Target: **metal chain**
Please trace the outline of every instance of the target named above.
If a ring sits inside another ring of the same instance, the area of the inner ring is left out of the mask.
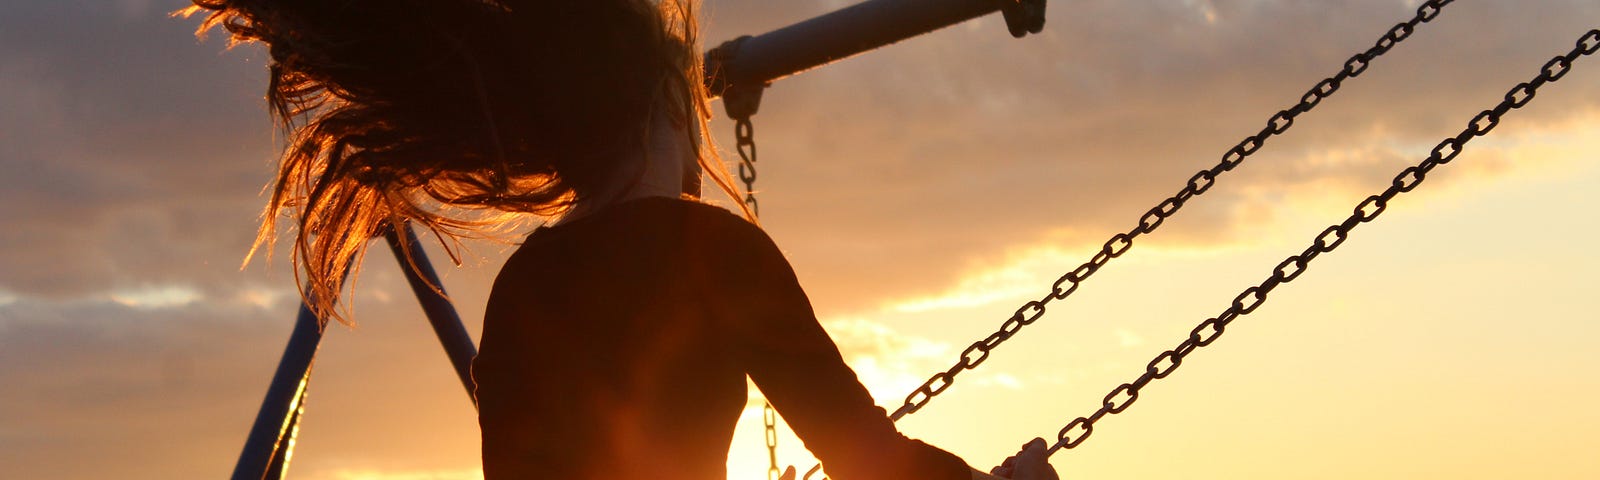
[[[765,442],[769,455],[769,459],[768,480],[776,480],[780,477],[780,473],[776,456],[777,441],[776,422],[776,412],[769,401],[764,401],[763,410],[763,418],[765,429]]]
[[[1594,29],[1581,36],[1572,50],[1547,62],[1533,80],[1514,86],[1498,105],[1473,117],[1459,134],[1442,140],[1422,162],[1401,171],[1386,190],[1363,200],[1343,222],[1331,226],[1315,237],[1313,243],[1301,253],[1289,257],[1279,264],[1265,281],[1244,290],[1221,315],[1201,321],[1177,347],[1161,353],[1148,363],[1144,373],[1133,381],[1114,388],[1103,398],[1100,408],[1089,416],[1076,418],[1059,431],[1049,453],[1080,446],[1093,431],[1093,425],[1106,415],[1121,413],[1137,400],[1141,390],[1152,382],[1170,375],[1190,353],[1215,341],[1232,321],[1257,309],[1273,289],[1298,277],[1317,256],[1331,252],[1346,240],[1357,225],[1372,221],[1384,211],[1389,202],[1402,193],[1415,189],[1434,168],[1448,163],[1458,156],[1468,142],[1493,130],[1503,115],[1528,103],[1539,88],[1563,77],[1577,58],[1600,51],[1600,29]]]
[[[1246,138],[1225,153],[1218,164],[1195,174],[1179,192],[1148,211],[1141,217],[1137,226],[1126,232],[1112,236],[1089,261],[1060,277],[1044,297],[1025,303],[994,332],[982,340],[973,343],[963,351],[958,362],[945,371],[936,373],[906,397],[904,403],[890,416],[894,421],[918,410],[951,385],[958,373],[975,368],[986,360],[992,350],[1041,317],[1050,301],[1068,298],[1079,285],[1112,259],[1126,252],[1140,235],[1153,232],[1168,218],[1174,215],[1189,200],[1206,192],[1222,174],[1232,170],[1263,146],[1267,140],[1288,130],[1298,116],[1311,110],[1338,90],[1344,82],[1363,73],[1371,62],[1410,36],[1419,25],[1433,20],[1451,0],[1429,0],[1417,8],[1415,16],[1391,28],[1370,48],[1351,57],[1337,74],[1321,81],[1303,95],[1298,103],[1273,115],[1262,130]]]
[[[754,184],[757,178],[755,163],[757,159],[757,151],[754,136],[753,124],[748,116],[735,119],[736,149],[740,157],[740,162],[738,166],[739,177],[744,182],[746,194],[743,201],[754,215],[759,216],[759,206],[754,193]]]
[[[742,200],[754,215],[759,216],[759,208],[754,192],[754,186],[757,176],[754,164],[757,158],[757,153],[753,125],[749,116],[742,116],[735,119],[736,149],[740,157],[739,176],[745,187],[746,194]],[[777,480],[780,476],[779,465],[776,456],[776,451],[778,438],[776,428],[777,413],[769,401],[764,401],[762,413],[764,428],[764,438],[769,457],[768,480]]]

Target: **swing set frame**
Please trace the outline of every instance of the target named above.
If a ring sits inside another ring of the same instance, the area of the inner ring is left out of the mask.
[[[869,0],[757,36],[742,36],[705,53],[706,83],[713,96],[723,97],[724,104],[747,108],[744,119],[755,113],[762,90],[774,81],[906,39],[989,14],[1002,11],[1011,34],[1017,38],[1043,29],[1045,0]],[[307,387],[325,324],[302,302],[290,336],[230,478],[234,480],[277,480],[283,478],[288,468],[304,410]],[[477,350],[446,293],[414,230],[407,224],[403,232],[389,231],[383,234],[469,397],[476,407],[470,367]]]
[[[761,92],[773,81],[963,21],[1001,11],[1013,37],[1042,31],[1045,0],[870,0],[758,36],[740,36],[705,53],[706,83],[713,96],[720,96],[730,117],[738,122],[740,174],[748,186],[754,183],[754,143],[750,117],[757,112]],[[1126,411],[1148,384],[1166,377],[1178,368],[1186,356],[1220,338],[1228,324],[1264,304],[1270,291],[1299,277],[1315,257],[1338,248],[1358,225],[1375,220],[1393,199],[1418,187],[1430,171],[1455,159],[1472,139],[1489,134],[1506,114],[1529,103],[1539,88],[1562,79],[1578,59],[1600,52],[1599,27],[1580,36],[1571,49],[1550,59],[1531,80],[1513,86],[1499,103],[1473,117],[1458,134],[1443,139],[1420,163],[1402,170],[1387,189],[1358,203],[1347,218],[1318,234],[1308,248],[1283,260],[1261,283],[1245,288],[1221,314],[1201,322],[1178,346],[1158,354],[1134,380],[1111,389],[1093,414],[1075,418],[1059,431],[1049,453],[1078,446],[1089,437],[1097,420]],[[890,416],[893,421],[915,412],[953,384],[956,375],[981,364],[994,348],[1040,318],[1051,301],[1066,298],[1093,273],[1131,248],[1135,237],[1152,232],[1191,199],[1206,192],[1221,175],[1234,169],[1272,137],[1288,131],[1296,117],[1309,111],[1367,69],[1370,63],[1410,36],[1418,26],[1434,19],[1451,0],[1427,0],[1418,7],[1414,17],[1391,28],[1370,48],[1349,58],[1338,73],[1314,85],[1296,104],[1273,115],[1262,130],[1229,149],[1216,166],[1199,172],[1176,194],[1149,210],[1132,230],[1114,235],[1089,261],[1059,278],[1043,298],[1025,303],[992,334],[966,348],[954,366],[929,378]],[[304,304],[233,474],[232,479],[281,479],[286,471],[304,407],[305,392],[323,324]],[[476,350],[411,228],[406,225],[402,231],[388,231],[384,235],[415,293],[469,396],[474,392],[469,367]],[[769,406],[765,414],[771,479],[776,479],[774,417]],[[804,474],[807,480],[821,471],[818,464]],[[744,200],[755,207],[753,194]]]

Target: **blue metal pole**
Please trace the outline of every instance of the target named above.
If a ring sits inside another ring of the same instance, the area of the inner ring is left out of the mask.
[[[303,301],[294,328],[231,477],[235,480],[275,480],[281,478],[288,465],[304,406],[305,392],[314,358],[322,337],[322,323]],[[477,351],[458,315],[447,299],[437,274],[423,251],[414,232],[408,226],[405,243],[391,230],[385,236],[407,279],[452,362],[475,407],[474,386],[470,374],[470,364]]]
[[[475,385],[470,370],[472,361],[476,354],[476,346],[466,330],[458,314],[446,295],[441,282],[424,251],[420,247],[419,239],[408,223],[404,228],[404,240],[392,229],[385,233],[385,237],[401,266],[406,278],[454,367],[473,404],[476,409]]]
[[[256,480],[280,477],[283,469],[287,467],[288,448],[291,444],[281,440],[296,426],[310,369],[322,336],[322,324],[306,303],[302,303],[295,326],[246,441],[232,475],[232,480]]]
[[[280,435],[263,480],[280,480],[285,476],[294,448],[304,411],[311,369],[308,369],[302,382],[299,394],[292,406],[286,426]]]

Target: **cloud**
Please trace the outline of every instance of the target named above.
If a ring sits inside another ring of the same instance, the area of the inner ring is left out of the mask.
[[[12,173],[0,178],[0,217],[8,226],[0,235],[0,284],[15,292],[61,298],[103,290],[166,282],[235,283],[238,277],[228,268],[244,256],[271,156],[271,132],[257,103],[263,80],[258,62],[250,62],[251,49],[244,47],[226,59],[219,58],[220,43],[199,45],[187,34],[193,27],[163,15],[172,5],[156,6],[148,2],[124,2],[111,9],[93,2],[29,2],[0,5],[0,15],[11,20],[0,36],[0,52],[7,60],[0,70],[0,168]]]
[[[109,297],[114,303],[133,308],[161,308],[180,307],[201,300],[202,294],[192,287],[184,285],[165,285],[123,290],[111,293]]]
[[[914,333],[893,328],[883,323],[862,318],[826,320],[824,326],[839,347],[847,362],[857,374],[864,386],[891,411],[898,406],[903,397],[916,389],[933,373],[943,371],[956,359],[958,350],[948,343],[931,339]],[[978,371],[963,374],[962,383],[981,387],[996,386],[1013,390],[1023,388],[1025,381],[1012,373]]]
[[[992,374],[977,374],[970,380],[974,385],[983,386],[997,386],[1011,390],[1022,390],[1025,386],[1022,380],[1011,374],[1005,373],[996,373]]]
[[[1144,345],[1145,341],[1140,335],[1130,330],[1120,328],[1113,331],[1118,341],[1119,346],[1130,348],[1137,347]]]
[[[156,309],[128,307],[108,300],[47,304],[22,300],[0,307],[0,379],[9,387],[0,390],[0,424],[7,425],[0,441],[9,474],[27,478],[96,478],[111,468],[131,478],[214,477],[226,468],[249,420],[250,403],[265,385],[260,374],[269,371],[276,346],[254,339],[279,337],[273,322],[251,321],[259,317],[192,306]],[[218,322],[209,320],[219,313],[240,321]],[[86,456],[96,458],[95,462],[79,461]]]
[[[921,383],[929,372],[946,368],[937,364],[947,361],[951,351],[950,345],[898,331],[884,324],[860,318],[827,319],[823,325],[838,347],[847,364],[854,370],[859,380],[880,403],[891,406]],[[751,404],[747,408],[759,408],[761,395],[753,388],[750,392]]]
[[[242,308],[235,300],[203,297],[172,303],[166,297],[183,295],[181,289],[154,288],[131,293],[138,301],[108,298],[49,301],[22,297],[0,307],[0,381],[8,387],[0,390],[0,453],[9,474],[24,478],[100,478],[112,470],[127,478],[203,478],[223,475],[232,468],[292,325],[294,302],[275,302],[266,307]],[[357,311],[366,321],[358,332],[332,326],[319,354],[294,467],[297,477],[332,479],[358,474],[413,474],[430,476],[393,478],[453,478],[456,460],[477,458],[475,417],[427,324],[413,303],[393,308],[367,304]],[[382,284],[388,276],[376,271],[371,284]],[[92,456],[94,463],[74,460]]]
[[[1363,48],[1414,9],[1398,2],[1218,2],[1215,26],[1194,13],[1189,2],[1078,2],[1067,16],[1059,8],[1045,34],[1013,41],[993,17],[777,83],[764,95],[762,112],[755,118],[765,166],[760,181],[766,226],[787,249],[825,314],[866,308],[879,297],[901,298],[946,287],[972,266],[987,264],[1014,246],[1042,243],[1064,229],[1085,233],[1063,248],[1088,248],[1136,224],[1137,216],[1177,190],[1193,172],[1214,164],[1225,151]],[[1577,1],[1528,4],[1455,4],[1320,105],[1180,214],[1188,220],[1167,225],[1149,240],[1204,244],[1241,241],[1267,193],[1311,197],[1381,185],[1405,162],[1417,161],[1433,143],[1459,128],[1590,27],[1566,15],[1594,18],[1600,7]],[[1600,80],[1577,71],[1541,97],[1561,97],[1511,115],[1503,128],[1557,122],[1600,106]],[[1315,164],[1333,154],[1353,160],[1341,164]],[[1316,188],[1328,185],[1346,186],[1332,193]]]

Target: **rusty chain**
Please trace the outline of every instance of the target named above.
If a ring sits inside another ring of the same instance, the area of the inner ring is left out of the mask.
[[[1091,415],[1074,419],[1057,433],[1057,441],[1050,447],[1050,453],[1079,446],[1092,434],[1094,424],[1106,415],[1121,413],[1137,400],[1141,390],[1152,382],[1170,375],[1190,353],[1215,341],[1232,321],[1257,309],[1273,289],[1298,277],[1317,256],[1331,252],[1346,240],[1357,225],[1372,221],[1385,210],[1389,202],[1402,193],[1415,189],[1434,168],[1451,162],[1473,138],[1483,136],[1495,128],[1503,115],[1530,102],[1539,88],[1563,77],[1577,59],[1600,50],[1600,29],[1594,29],[1579,38],[1572,50],[1547,62],[1533,80],[1514,86],[1494,108],[1483,111],[1472,118],[1461,132],[1440,142],[1423,161],[1400,172],[1387,189],[1360,202],[1349,217],[1339,224],[1332,225],[1316,236],[1311,246],[1279,263],[1266,280],[1241,292],[1222,314],[1199,323],[1177,347],[1164,351],[1148,363],[1144,373],[1133,381],[1116,386],[1103,398],[1100,408]]]
[[[1218,164],[1195,174],[1177,194],[1163,201],[1140,217],[1138,225],[1130,230],[1111,237],[1089,261],[1060,277],[1044,297],[1025,303],[993,333],[964,349],[958,362],[945,371],[936,373],[906,397],[904,403],[890,416],[894,421],[918,410],[951,385],[958,373],[975,368],[986,360],[992,350],[1041,317],[1050,301],[1068,298],[1080,284],[1112,259],[1126,252],[1137,237],[1154,231],[1168,218],[1174,215],[1189,200],[1206,192],[1221,174],[1232,170],[1263,146],[1267,140],[1288,130],[1298,116],[1311,110],[1338,90],[1344,81],[1358,76],[1365,71],[1371,62],[1410,36],[1419,25],[1433,20],[1451,0],[1429,0],[1418,7],[1413,17],[1392,27],[1368,49],[1349,58],[1338,73],[1319,82],[1300,98],[1298,103],[1273,115],[1262,130],[1246,138],[1226,152]]]

